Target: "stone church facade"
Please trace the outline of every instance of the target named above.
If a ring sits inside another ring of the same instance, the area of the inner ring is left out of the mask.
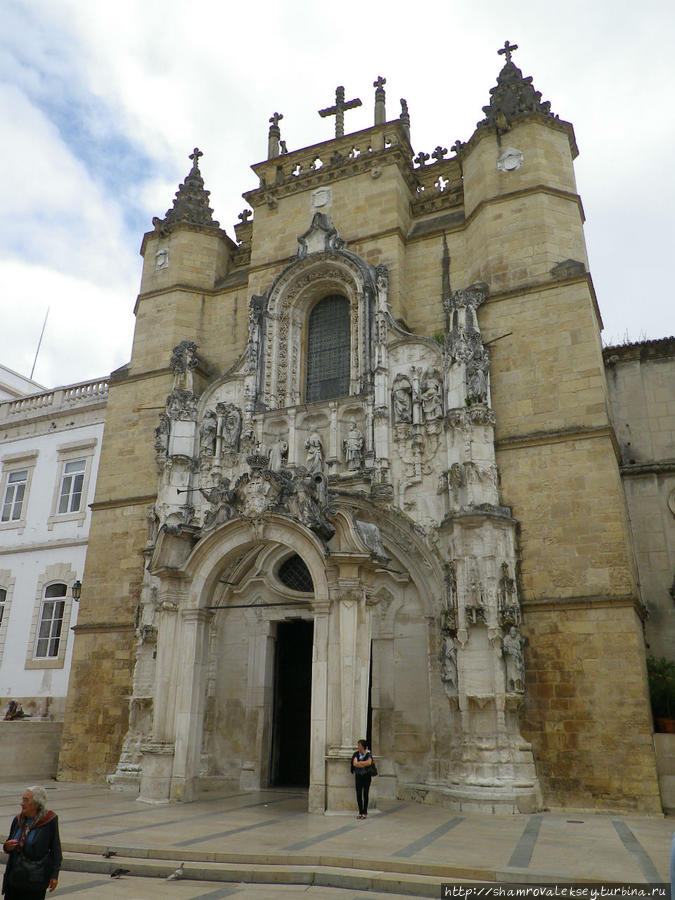
[[[233,242],[212,217],[196,151],[172,207],[142,240],[144,264],[131,362],[112,375],[59,766],[61,778],[104,778],[151,801],[191,800],[204,790],[306,785],[310,812],[353,808],[349,759],[357,738],[369,737],[378,762],[377,794],[470,809],[527,811],[554,804],[660,810],[645,674],[643,623],[602,359],[599,315],[588,267],[572,162],[577,153],[572,125],[559,119],[513,62],[507,42],[506,61],[478,127],[468,141],[413,157],[407,103],[397,118],[386,120],[384,78],[376,80],[374,126],[344,135],[344,89],[336,91],[336,138],[289,153],[276,112],[270,121],[268,159],[252,167],[259,185],[243,195],[255,213],[242,212]]]

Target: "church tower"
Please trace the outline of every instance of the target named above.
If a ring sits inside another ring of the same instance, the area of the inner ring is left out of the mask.
[[[481,121],[466,142],[414,154],[406,100],[398,117],[386,119],[385,78],[376,78],[374,126],[345,135],[345,114],[362,103],[338,86],[334,104],[319,113],[335,119],[335,138],[290,152],[281,137],[280,112],[270,118],[267,159],[252,166],[256,179],[232,241],[213,219],[195,148],[190,171],[167,214],[142,241],[144,266],[131,361],[112,378],[59,771],[64,778],[103,778],[154,802],[195,799],[202,790],[305,786],[309,811],[344,811],[353,805],[349,762],[356,740],[367,736],[378,760],[377,795],[497,812],[532,811],[545,804],[660,810],[646,686],[642,623],[613,430],[609,421],[599,333],[601,325],[584,247],[582,208],[574,180],[575,136],[514,63],[507,41],[503,66]]]

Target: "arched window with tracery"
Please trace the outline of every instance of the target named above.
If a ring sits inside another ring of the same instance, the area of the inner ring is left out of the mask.
[[[348,395],[350,378],[350,305],[348,300],[340,295],[330,295],[319,301],[313,308],[309,317],[307,338],[306,401],[324,400]]]

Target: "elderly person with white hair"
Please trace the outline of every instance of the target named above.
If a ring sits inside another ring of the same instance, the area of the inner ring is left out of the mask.
[[[45,789],[37,786],[26,788],[22,797],[20,814],[13,819],[8,837],[2,847],[9,856],[3,880],[2,892],[6,900],[44,900],[47,890],[53,891],[57,885],[62,858],[57,815],[46,808],[47,798]]]

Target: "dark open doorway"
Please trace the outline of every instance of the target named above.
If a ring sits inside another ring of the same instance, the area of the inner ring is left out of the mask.
[[[310,730],[313,629],[313,621],[296,620],[278,623],[276,645],[271,768],[270,777],[271,786],[309,786]]]

